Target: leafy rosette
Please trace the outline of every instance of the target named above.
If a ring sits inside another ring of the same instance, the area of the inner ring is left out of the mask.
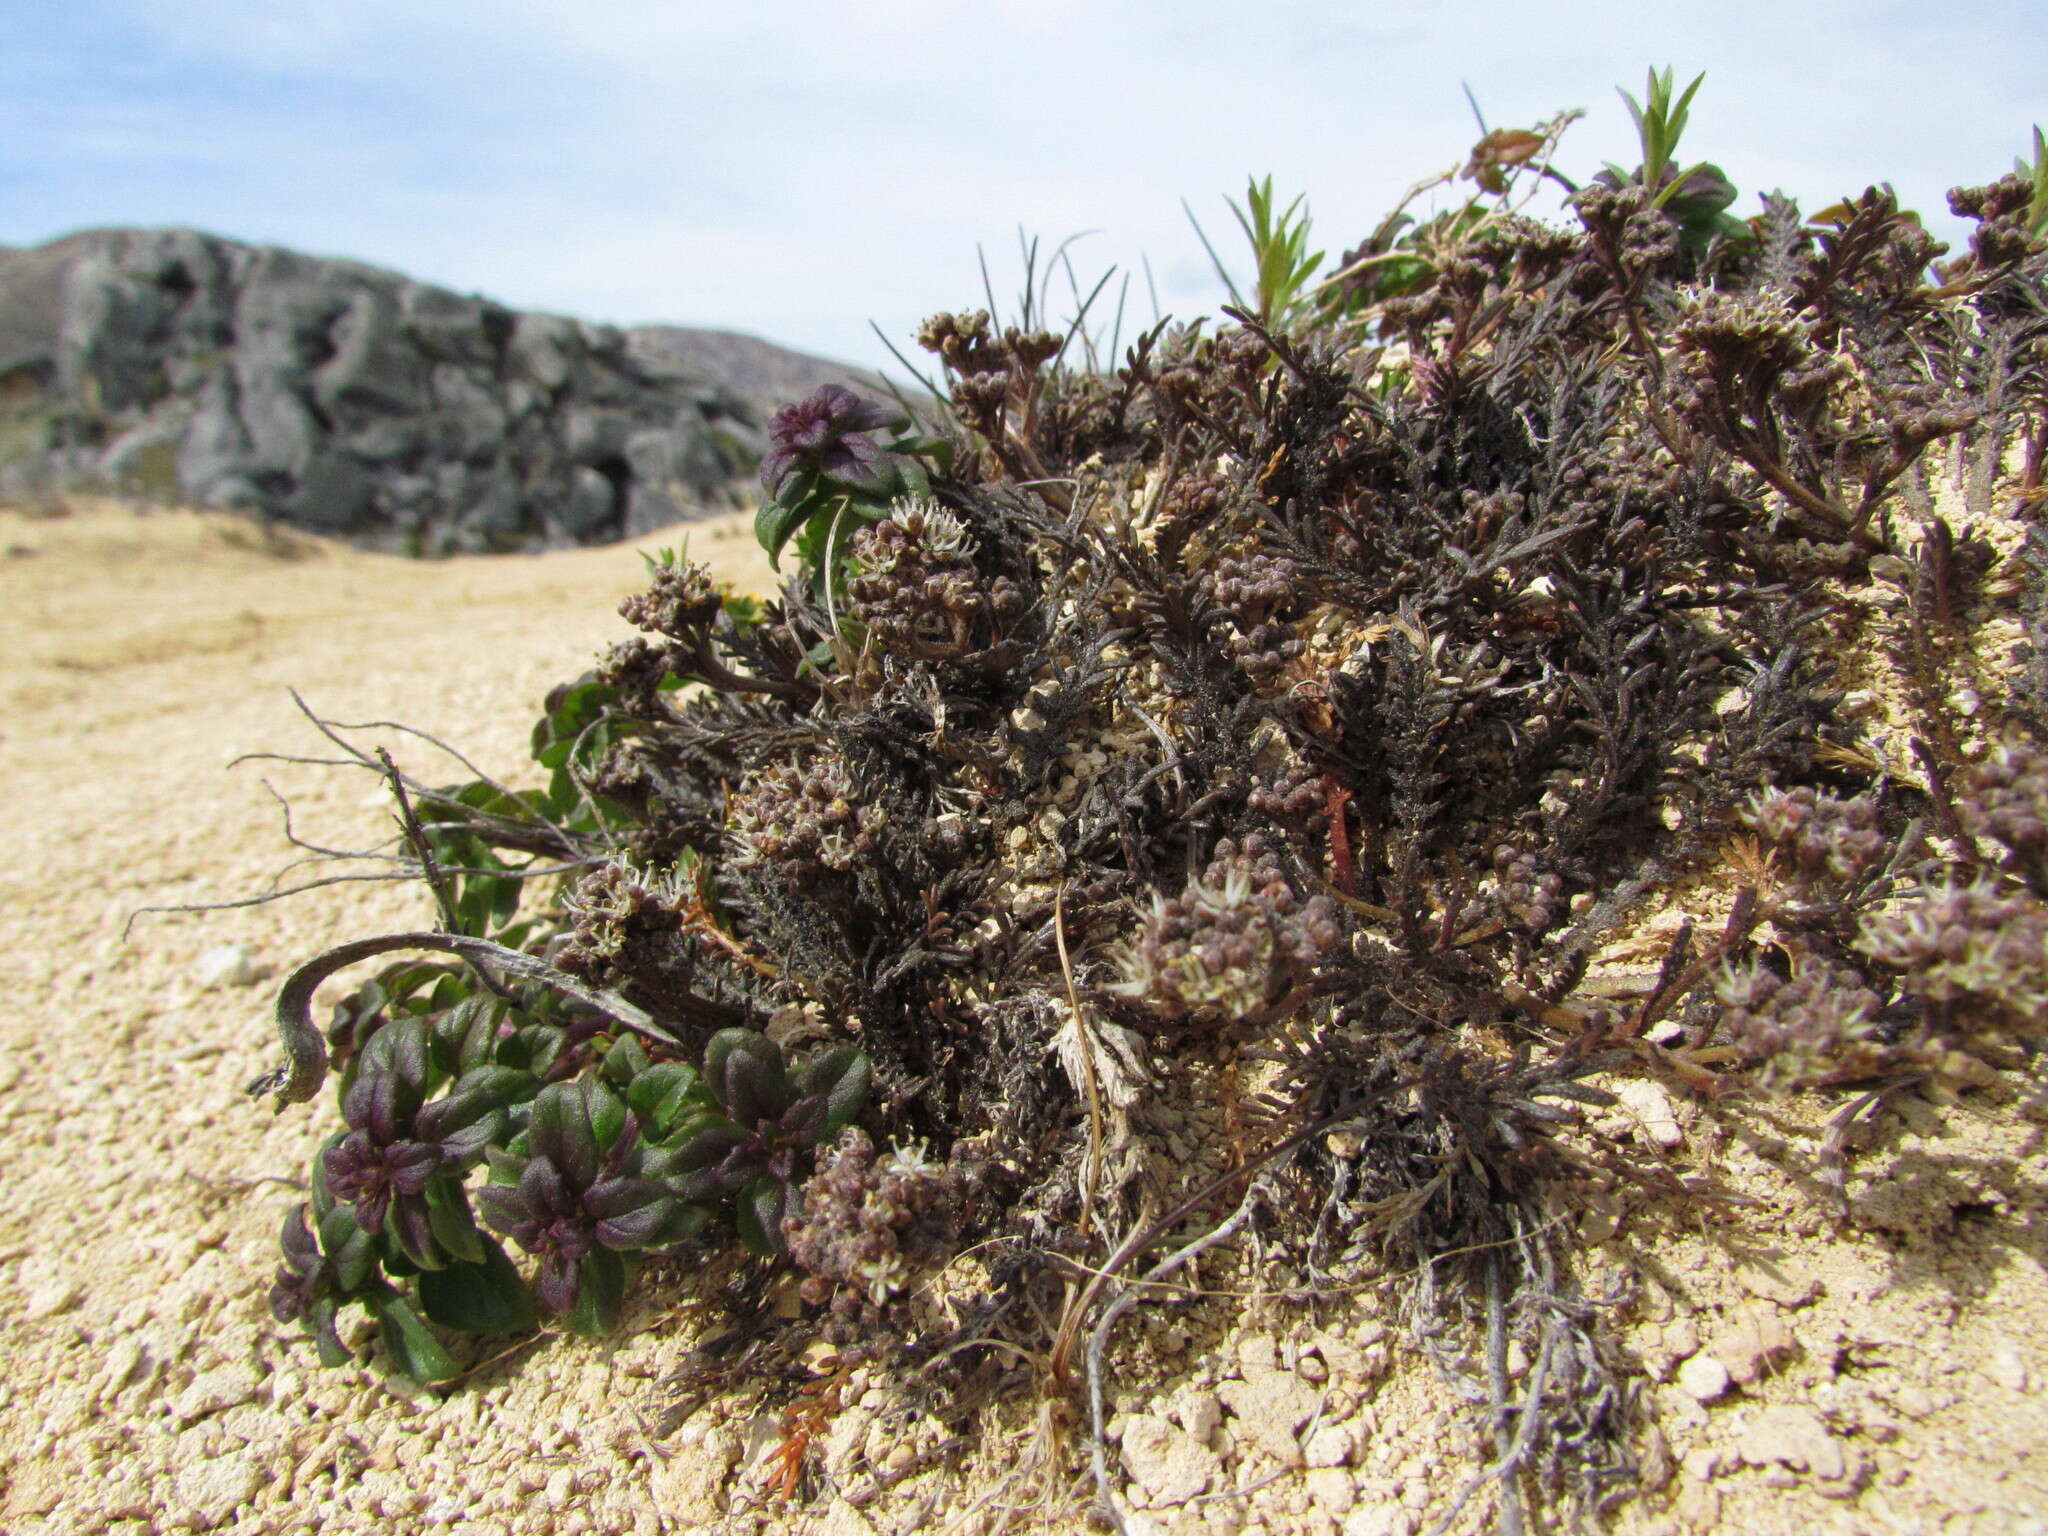
[[[367,1042],[341,1098],[346,1130],[323,1150],[319,1161],[334,1199],[349,1208],[364,1233],[387,1235],[411,1265],[421,1271],[439,1270],[453,1263],[483,1263],[485,1250],[462,1185],[462,1175],[482,1158],[485,1148],[505,1135],[507,1110],[532,1089],[529,1074],[499,1065],[478,1065],[454,1078],[445,1094],[429,1101],[430,1092],[449,1076],[434,1060],[429,1023],[414,1016],[383,1027]]]
[[[528,1131],[513,1143],[514,1151],[489,1151],[492,1179],[476,1196],[486,1222],[540,1260],[535,1283],[541,1302],[581,1333],[603,1333],[616,1324],[627,1275],[624,1254],[669,1246],[695,1234],[707,1213],[679,1199],[665,1178],[670,1159],[643,1146],[641,1117],[600,1080],[587,1078],[545,1086],[533,1101]]]
[[[357,1303],[377,1318],[385,1355],[401,1372],[419,1381],[443,1380],[461,1368],[409,1300],[384,1274],[405,1268],[403,1256],[387,1252],[390,1240],[362,1227],[357,1206],[338,1200],[322,1158],[315,1161],[310,1204],[298,1204],[286,1215],[281,1232],[282,1261],[267,1300],[279,1322],[300,1321],[315,1339],[321,1363],[331,1367],[350,1363],[354,1357],[340,1337],[337,1324],[341,1308]],[[418,1302],[427,1319],[446,1327],[472,1332],[511,1333],[530,1326],[535,1315],[523,1282],[501,1248],[471,1228],[473,1258],[457,1259],[418,1275]]]
[[[944,440],[918,435],[910,418],[835,384],[824,385],[804,400],[781,406],[768,423],[769,447],[761,462],[760,476],[768,496],[756,518],[756,537],[773,560],[792,537],[809,527],[804,558],[815,569],[832,532],[850,516],[871,520],[885,514],[892,497],[930,494],[929,474],[921,460],[928,457],[943,470],[950,465],[951,447]],[[886,443],[877,443],[870,435],[886,428],[892,434]]]
[[[283,1261],[267,1296],[272,1313],[281,1322],[301,1321],[316,1341],[321,1362],[331,1367],[349,1363],[352,1357],[337,1332],[339,1308],[354,1301],[368,1302],[377,1291],[389,1289],[376,1274],[374,1241],[360,1229],[350,1209],[319,1200],[325,1207],[310,1226],[308,1204],[295,1205],[286,1215],[281,1232]]]
[[[706,1047],[703,1085],[715,1103],[684,1118],[665,1147],[679,1194],[691,1202],[736,1199],[739,1233],[748,1248],[759,1255],[783,1255],[782,1218],[790,1206],[792,1186],[807,1173],[805,1153],[832,1139],[860,1114],[871,1088],[869,1059],[857,1047],[843,1046],[821,1052],[792,1076],[778,1046],[762,1033],[731,1028],[715,1035]]]

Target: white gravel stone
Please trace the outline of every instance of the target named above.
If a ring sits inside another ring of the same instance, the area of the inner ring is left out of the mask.
[[[83,1297],[83,1287],[75,1281],[54,1281],[31,1290],[22,1314],[30,1321],[40,1321],[55,1317],[75,1307]]]
[[[274,973],[274,967],[259,960],[246,945],[230,943],[214,947],[204,952],[194,966],[194,979],[203,989],[252,986]]]
[[[181,1424],[190,1424],[202,1418],[247,1402],[256,1397],[262,1386],[263,1375],[248,1361],[226,1363],[201,1373],[174,1399],[173,1412]]]
[[[1630,1079],[1615,1084],[1613,1090],[1652,1144],[1667,1150],[1676,1148],[1683,1143],[1684,1135],[1668,1094],[1660,1084],[1644,1079]]]
[[[1690,1357],[1679,1366],[1676,1375],[1677,1384],[1695,1400],[1702,1403],[1715,1401],[1726,1393],[1731,1385],[1730,1373],[1724,1364],[1711,1354],[1699,1353]]]
[[[1325,1467],[1309,1471],[1304,1480],[1311,1507],[1333,1517],[1347,1515],[1353,1508],[1356,1501],[1356,1493],[1352,1478],[1348,1473],[1333,1467]]]
[[[1353,1464],[1363,1441],[1356,1421],[1319,1425],[1307,1438],[1302,1448],[1307,1467],[1319,1469],[1338,1468]]]
[[[1765,1467],[1775,1462],[1804,1471],[1824,1480],[1838,1481],[1846,1475],[1846,1462],[1842,1448],[1816,1413],[1808,1408],[1792,1405],[1771,1405],[1760,1410],[1757,1417],[1738,1442],[1738,1450],[1744,1462],[1753,1467]]]
[[[178,1471],[175,1481],[179,1499],[187,1507],[188,1522],[195,1515],[198,1523],[188,1523],[190,1529],[212,1529],[229,1521],[239,1507],[254,1500],[263,1483],[263,1473],[252,1456],[228,1455],[195,1462]]]
[[[1123,1463],[1147,1496],[1147,1502],[1156,1505],[1178,1504],[1208,1491],[1222,1476],[1221,1462],[1207,1446],[1183,1429],[1162,1418],[1143,1413],[1124,1416],[1121,1450]]]

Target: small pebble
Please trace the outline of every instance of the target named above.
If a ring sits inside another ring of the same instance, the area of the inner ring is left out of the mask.
[[[259,961],[246,946],[239,944],[226,944],[209,949],[201,955],[194,968],[194,978],[203,989],[252,986],[272,974],[273,967]]]
[[[1676,1376],[1679,1386],[1692,1398],[1702,1403],[1714,1401],[1726,1393],[1731,1385],[1730,1375],[1726,1367],[1711,1354],[1700,1353],[1692,1356],[1679,1366]]]
[[[76,1282],[58,1281],[41,1286],[29,1292],[23,1316],[32,1321],[48,1319],[64,1313],[79,1303],[83,1294],[83,1288]]]

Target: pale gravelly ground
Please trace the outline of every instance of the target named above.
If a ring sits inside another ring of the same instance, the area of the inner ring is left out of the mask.
[[[283,546],[228,518],[94,508],[47,520],[0,512],[1,952],[8,984],[0,1014],[0,1531],[479,1532],[977,1529],[1036,1490],[1001,1480],[1026,1454],[1014,1426],[963,1471],[913,1475],[876,1494],[876,1475],[911,1466],[921,1431],[885,1426],[881,1384],[854,1384],[815,1454],[823,1493],[802,1512],[768,1499],[749,1462],[781,1439],[777,1427],[716,1404],[660,1435],[665,1377],[709,1318],[705,1307],[643,1294],[619,1343],[544,1340],[440,1394],[395,1389],[367,1369],[327,1372],[264,1308],[278,1218],[333,1112],[325,1103],[275,1119],[239,1092],[273,1057],[264,989],[202,990],[195,967],[205,950],[236,941],[273,966],[423,913],[410,889],[352,885],[249,911],[144,919],[124,945],[121,924],[139,904],[216,899],[257,889],[288,855],[262,777],[293,799],[302,834],[344,842],[379,835],[387,817],[368,777],[269,764],[223,771],[236,752],[317,750],[285,688],[334,719],[398,718],[457,742],[483,767],[517,776],[537,701],[625,628],[611,611],[641,570],[623,549],[419,566],[296,540]],[[1637,1087],[1635,1134],[1690,1175],[1710,1170],[1752,1205],[1728,1216],[1616,1199],[1579,1217],[1595,1278],[1634,1298],[1619,1315],[1662,1429],[1649,1450],[1654,1496],[1622,1513],[1623,1530],[1833,1533],[2048,1533],[2048,1215],[2041,1105],[2008,1088],[1941,1115],[1917,1100],[1884,1117],[1854,1165],[1846,1221],[1812,1168],[1821,1104],[1778,1110],[1684,1103]],[[1469,1443],[1434,1377],[1366,1298],[1338,1298],[1314,1312],[1166,1310],[1125,1330],[1144,1358],[1121,1376],[1116,1430],[1133,1494],[1155,1530],[1413,1536],[1465,1481]],[[766,573],[740,522],[696,529],[691,552],[757,589]],[[440,772],[416,742],[399,750],[418,773]]]

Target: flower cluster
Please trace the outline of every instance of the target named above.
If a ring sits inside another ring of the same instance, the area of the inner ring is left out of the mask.
[[[1766,288],[1739,295],[1704,288],[1687,294],[1673,332],[1680,355],[1703,358],[1708,375],[1720,379],[1773,380],[1808,360],[1813,351],[1810,327],[1795,314],[1787,296]]]
[[[648,589],[625,598],[619,605],[619,613],[637,628],[692,646],[705,629],[717,619],[724,601],[708,568],[696,562],[664,560],[650,563]]]
[[[1121,981],[1110,990],[1170,1019],[1197,1016],[1222,1020],[1260,1020],[1289,993],[1295,982],[1340,936],[1329,897],[1299,898],[1264,839],[1254,834],[1241,849],[1226,839],[1201,877],[1172,899],[1155,896],[1139,937],[1124,951]]]
[[[1543,870],[1534,854],[1503,843],[1494,850],[1493,861],[1496,879],[1495,898],[1503,913],[1517,925],[1532,932],[1540,932],[1548,928],[1556,917],[1564,899],[1564,882],[1556,872]]]
[[[2010,866],[2038,881],[2048,882],[2048,753],[2029,744],[2016,742],[2002,747],[1992,757],[1960,774],[1956,797],[1957,815],[1965,831],[1973,837],[1989,839],[2005,848]]]
[[[1828,1075],[1856,1076],[1876,1063],[1882,1051],[1870,1031],[1883,1006],[1882,1000],[1854,970],[1807,955],[1788,979],[1761,965],[1723,966],[1713,985],[1722,1008],[1721,1025],[1748,1062],[1760,1065],[1762,1078],[1773,1086],[1787,1087]]]
[[[1650,195],[1640,186],[1609,186],[1596,183],[1583,188],[1573,200],[1573,206],[1594,248],[1628,279],[1639,282],[1644,275],[1669,268],[1680,254],[1681,244],[1677,226],[1652,207]]]
[[[1326,792],[1319,775],[1307,766],[1296,764],[1284,768],[1254,784],[1247,794],[1247,808],[1256,815],[1279,821],[1306,823],[1324,809]]]
[[[920,347],[939,356],[951,373],[963,376],[1000,372],[1007,366],[1007,357],[992,331],[990,315],[985,311],[972,311],[961,314],[942,312],[932,315],[921,324],[916,338]]]
[[[1786,878],[1801,895],[1841,894],[1855,889],[1884,863],[1888,841],[1879,826],[1877,805],[1865,794],[1845,800],[1801,786],[1791,790],[1767,789],[1756,793],[1738,812],[1742,819],[1787,856]]]
[[[1241,556],[1225,556],[1217,561],[1209,584],[1216,602],[1243,624],[1254,624],[1299,604],[1301,589],[1301,573],[1296,562],[1284,556],[1257,553]]]
[[[566,972],[608,986],[619,978],[619,961],[628,951],[686,975],[691,967],[694,946],[681,927],[681,916],[693,895],[685,870],[649,871],[623,858],[610,860],[582,876],[562,903],[573,924],[554,960]]]
[[[803,1184],[781,1226],[789,1256],[806,1274],[801,1294],[813,1306],[828,1303],[841,1324],[866,1323],[907,1285],[913,1268],[943,1260],[955,1247],[964,1180],[957,1170],[927,1161],[920,1146],[897,1147],[878,1159],[872,1141],[858,1127],[848,1127],[813,1176]]]
[[[977,620],[986,612],[1009,618],[1022,608],[1023,599],[1014,582],[1005,576],[987,584],[974,566],[974,545],[957,517],[926,498],[900,503],[888,518],[859,530],[852,541],[857,570],[848,586],[854,615],[885,650],[909,657],[936,658],[961,654],[975,647]]]
[[[2014,173],[1984,187],[1952,189],[1947,198],[1952,213],[1978,222],[1970,237],[1971,256],[1979,270],[2012,266],[2048,249],[2048,238],[2039,229],[2035,190],[2029,179]]]
[[[775,868],[794,884],[812,877],[819,868],[842,872],[873,852],[887,815],[879,806],[857,805],[843,762],[837,756],[823,755],[804,766],[786,762],[773,764],[761,771],[746,788],[733,794],[728,804],[728,827],[737,868]]]
[[[1904,986],[1930,1002],[1945,1005],[1977,1003],[2023,1021],[2035,1021],[2048,1006],[2048,906],[2030,896],[2003,891],[1980,880],[1966,886],[1940,885],[1898,905],[1892,912],[1864,918],[1856,947],[1876,962],[1900,973]]]

